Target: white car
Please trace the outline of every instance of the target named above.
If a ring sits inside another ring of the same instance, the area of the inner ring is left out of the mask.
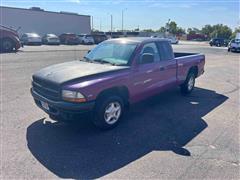
[[[234,39],[232,40],[231,40],[228,46],[228,51],[231,52],[229,51],[234,52],[240,52],[240,39]]]
[[[83,44],[94,44],[95,43],[94,40],[93,36],[85,34],[83,35],[78,35],[79,39],[80,39],[80,43]]]
[[[171,44],[178,44],[179,41],[178,40],[176,37],[168,37],[169,41],[170,39]]]
[[[42,44],[42,40],[40,36],[36,33],[26,33],[22,35],[21,40],[22,44],[27,45],[40,45]]]
[[[60,40],[59,40],[58,36],[57,36],[54,34],[46,34],[46,35],[42,37],[42,43],[45,44],[51,45],[49,44],[54,45],[59,45],[60,44]]]

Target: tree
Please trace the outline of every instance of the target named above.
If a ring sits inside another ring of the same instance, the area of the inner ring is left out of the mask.
[[[210,37],[212,38],[216,38],[214,37],[229,39],[231,37],[232,33],[231,27],[230,29],[228,26],[222,24],[218,24],[213,26],[213,30],[211,34],[210,32]]]
[[[165,27],[161,27],[158,31],[157,29],[157,32],[165,33],[166,32],[166,28]]]
[[[209,38],[210,36],[210,35],[213,31],[213,27],[212,26],[208,24],[209,25],[205,25],[201,30],[201,33],[208,36]]]
[[[154,32],[154,30],[150,29],[144,29],[143,32]]]
[[[186,34],[185,29],[181,28],[182,27],[177,27],[176,35],[177,33],[177,35],[181,35]]]
[[[167,22],[166,26],[168,29],[169,33],[176,34],[177,32],[177,25],[175,21],[172,21],[168,23]]]
[[[240,33],[240,27],[237,28],[236,27],[230,38],[232,39],[236,38],[237,33]]]
[[[188,28],[187,31],[188,34],[191,35],[196,34],[200,31],[196,28]]]
[[[164,33],[168,31],[170,33],[176,35],[176,34],[178,35],[185,34],[185,30],[182,28],[177,26],[177,23],[174,21],[170,21],[172,22],[166,23],[166,25],[162,27],[158,30],[155,32],[159,32]]]

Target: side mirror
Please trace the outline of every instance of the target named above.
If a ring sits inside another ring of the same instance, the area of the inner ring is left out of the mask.
[[[140,59],[140,64],[146,64],[153,63],[154,62],[154,58],[153,54],[148,53],[144,53],[144,55],[143,53]]]

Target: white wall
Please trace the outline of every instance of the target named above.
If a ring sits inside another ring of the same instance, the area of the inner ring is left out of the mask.
[[[8,27],[12,27],[16,30],[20,26],[19,34],[31,32],[35,32],[42,35],[49,33],[53,33],[57,35],[68,32],[79,34],[84,33],[90,33],[91,29],[90,24],[90,16],[78,15],[73,15],[58,13],[42,11],[37,11],[25,9],[13,8],[4,7],[0,7],[0,24]]]

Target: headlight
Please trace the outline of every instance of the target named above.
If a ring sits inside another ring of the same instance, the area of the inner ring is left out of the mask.
[[[84,96],[79,92],[67,90],[62,90],[62,98],[67,101],[76,102],[86,102],[86,100]]]

